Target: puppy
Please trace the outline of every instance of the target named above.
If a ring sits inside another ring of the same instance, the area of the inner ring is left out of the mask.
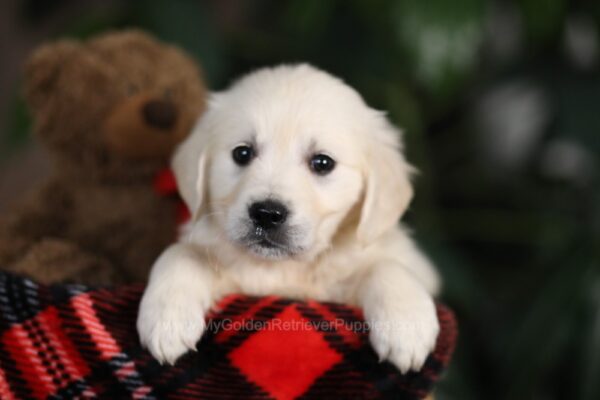
[[[181,195],[192,213],[187,232],[161,255],[154,265],[140,307],[137,325],[142,344],[161,362],[174,363],[179,356],[194,348],[205,328],[204,316],[217,300],[226,294],[270,295],[338,302],[360,306],[370,327],[370,342],[382,360],[389,360],[403,372],[420,369],[435,343],[439,328],[432,296],[438,291],[438,277],[430,263],[398,223],[412,197],[410,178],[412,169],[401,153],[400,132],[389,123],[384,114],[368,107],[357,92],[336,78],[307,64],[260,69],[240,79],[229,90],[212,95],[208,109],[189,138],[181,144],[174,157],[173,166]]]

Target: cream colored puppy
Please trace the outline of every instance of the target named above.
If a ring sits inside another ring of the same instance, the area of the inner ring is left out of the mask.
[[[381,359],[391,361],[403,372],[420,369],[429,352],[433,349],[439,329],[432,297],[438,290],[438,278],[430,263],[397,222],[413,197],[410,180],[411,168],[401,153],[400,132],[390,124],[382,113],[369,108],[358,94],[340,80],[307,64],[261,69],[242,78],[228,90],[213,95],[208,109],[189,138],[178,148],[173,164],[180,192],[193,214],[182,238],[165,251],[155,263],[141,303],[137,325],[142,344],[160,361],[174,363],[179,356],[194,348],[205,328],[204,316],[215,302],[226,294],[271,295],[339,302],[361,306],[371,328],[370,341]]]

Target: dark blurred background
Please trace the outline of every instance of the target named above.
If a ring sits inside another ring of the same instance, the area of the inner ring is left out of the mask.
[[[211,88],[223,89],[233,78],[256,67],[284,62],[309,61],[339,76],[358,89],[372,106],[389,111],[392,121],[405,128],[409,159],[420,169],[415,200],[406,218],[423,246],[440,268],[445,284],[443,299],[456,311],[462,333],[454,362],[437,389],[437,399],[600,399],[600,1],[535,0],[503,1],[469,0],[350,0],[234,1],[150,0],[142,1],[96,0],[1,0],[0,11],[0,210],[42,178],[47,160],[30,136],[31,123],[19,93],[21,65],[30,50],[44,41],[64,36],[83,38],[113,28],[137,26],[185,48],[202,63]]]

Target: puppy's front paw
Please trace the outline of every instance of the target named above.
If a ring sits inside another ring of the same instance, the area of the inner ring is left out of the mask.
[[[439,325],[433,301],[424,301],[419,305],[405,305],[401,308],[391,309],[381,308],[372,314],[368,319],[370,326],[370,342],[381,360],[387,360],[394,364],[403,374],[410,370],[419,371],[422,367],[430,352],[434,349],[439,331]]]
[[[173,294],[166,296],[155,293],[145,293],[141,303],[137,323],[137,327],[141,342],[160,363],[166,362],[172,365],[182,355],[190,350],[195,350],[196,344],[203,334],[205,327],[205,311],[199,302],[180,294]]]

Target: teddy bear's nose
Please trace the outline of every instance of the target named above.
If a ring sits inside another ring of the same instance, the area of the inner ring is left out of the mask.
[[[160,129],[165,130],[172,128],[176,120],[177,115],[177,111],[175,106],[172,102],[163,100],[151,100],[144,105],[142,111],[144,118],[148,124]]]

